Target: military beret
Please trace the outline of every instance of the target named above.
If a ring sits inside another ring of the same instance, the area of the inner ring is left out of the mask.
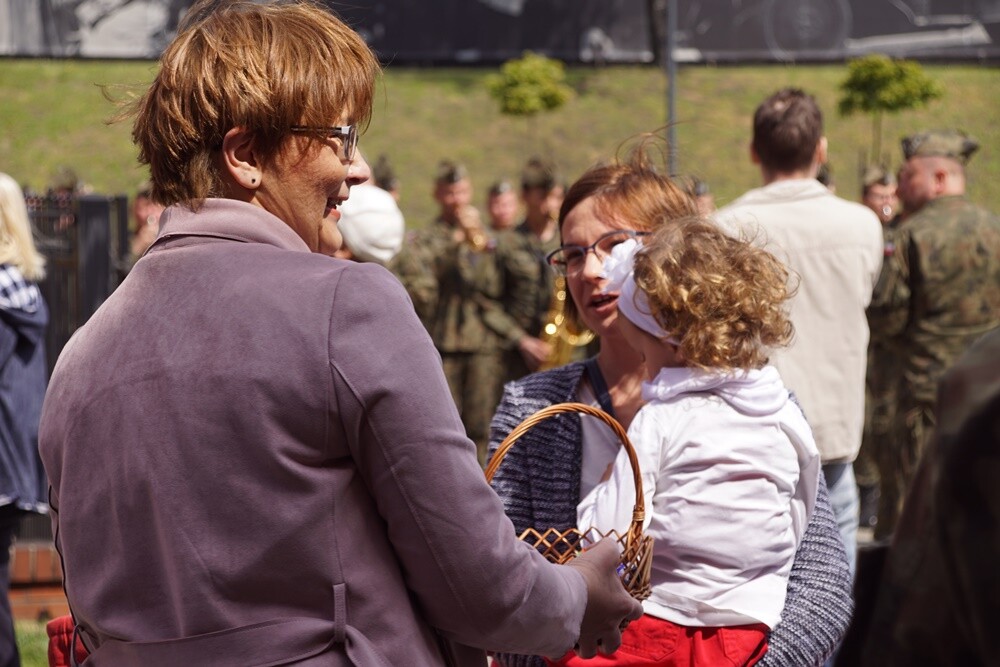
[[[866,188],[876,185],[886,185],[895,184],[896,180],[893,174],[883,167],[877,165],[873,165],[866,168],[862,178],[862,185]]]
[[[938,156],[951,158],[965,164],[979,147],[979,142],[959,130],[937,130],[912,135],[901,140],[904,159],[908,160],[912,157],[923,157]]]
[[[523,189],[542,189],[546,191],[550,191],[559,185],[559,176],[558,169],[554,163],[550,161],[535,157],[529,160],[522,171],[521,178],[521,185]]]
[[[435,179],[435,183],[439,185],[452,185],[467,178],[468,174],[464,165],[450,161],[444,160],[439,163]]]
[[[505,193],[513,191],[513,185],[507,180],[504,179],[497,181],[490,186],[488,193],[490,197],[495,197]]]

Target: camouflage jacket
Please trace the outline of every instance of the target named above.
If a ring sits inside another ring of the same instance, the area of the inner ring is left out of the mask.
[[[911,488],[885,565],[871,622],[867,628],[863,667],[1000,665],[1000,647],[994,639],[994,623],[1000,616],[1000,580],[996,575],[996,559],[1000,549],[1000,492],[995,475],[1000,466],[1000,328],[978,340],[940,380],[935,434]]]
[[[546,262],[546,255],[559,247],[560,240],[557,233],[549,241],[542,241],[529,230],[525,222],[516,228],[503,232],[496,239],[496,268],[494,302],[496,308],[484,303],[484,322],[499,338],[504,349],[513,349],[524,335],[539,337],[547,314],[552,303],[554,274]]]
[[[496,347],[496,338],[483,322],[480,303],[483,297],[495,291],[494,242],[490,241],[484,250],[476,251],[466,244],[454,241],[452,226],[438,219],[432,226],[409,234],[403,248],[393,259],[390,266],[408,292],[418,315],[430,334],[439,352],[480,352]]]
[[[888,338],[879,336],[873,331],[869,340],[868,359],[866,374],[866,438],[886,433],[893,415],[897,400],[899,370],[903,361]],[[895,253],[895,239],[902,219],[898,216],[882,229],[885,239],[883,267]]]
[[[902,361],[901,401],[908,405],[933,406],[936,383],[943,373],[976,338],[1000,324],[1000,218],[960,197],[951,196],[934,199],[890,233],[891,254],[886,256],[868,313],[873,343],[893,349]]]

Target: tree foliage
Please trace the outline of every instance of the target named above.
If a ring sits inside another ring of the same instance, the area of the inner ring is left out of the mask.
[[[858,111],[866,113],[881,112],[893,113],[925,105],[932,100],[940,98],[943,94],[942,87],[925,73],[918,62],[906,60],[897,60],[881,54],[874,54],[850,61],[848,65],[848,77],[839,85],[843,95],[839,102],[839,112],[844,115],[850,115]]]
[[[842,93],[838,107],[841,115],[848,116],[858,112],[872,114],[872,161],[880,160],[882,128],[882,118],[885,113],[894,113],[923,106],[943,96],[943,88],[925,73],[920,64],[914,61],[894,59],[882,54],[874,54],[850,61],[848,65],[848,75],[839,87]]]
[[[573,90],[565,82],[566,77],[564,63],[526,50],[521,58],[510,60],[502,65],[500,73],[488,77],[486,84],[492,96],[500,102],[501,112],[508,115],[523,116],[533,116],[541,112],[557,109],[573,97]]]

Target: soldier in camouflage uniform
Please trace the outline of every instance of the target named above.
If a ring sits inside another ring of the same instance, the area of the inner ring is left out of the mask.
[[[436,177],[434,196],[440,207],[440,214],[432,225],[411,235],[390,266],[408,292],[416,310],[441,355],[444,371],[467,433],[477,446],[480,462],[484,463],[491,419],[501,392],[502,367],[495,337],[483,323],[481,305],[483,295],[495,291],[491,284],[494,277],[493,243],[482,228],[477,211],[471,205],[472,185],[462,165],[443,162]]]
[[[880,483],[877,459],[879,451],[888,440],[897,399],[896,384],[893,380],[893,373],[901,361],[894,356],[892,347],[887,347],[873,336],[869,342],[865,392],[865,420],[861,447],[854,463],[854,470],[861,497],[860,526],[873,527],[877,521]],[[862,203],[876,213],[883,226],[883,232],[886,238],[885,257],[890,257],[894,251],[894,245],[889,239],[892,232],[899,224],[898,199],[896,195],[897,182],[894,175],[882,167],[873,166],[866,169],[862,179]]]
[[[554,275],[546,260],[547,255],[559,247],[558,214],[564,190],[554,166],[537,158],[529,161],[522,173],[521,191],[526,213],[525,219],[518,227],[498,234],[496,247],[497,292],[493,295],[499,307],[485,307],[485,322],[497,336],[504,351],[505,381],[514,380],[537,370],[552,353],[552,345],[541,339],[543,325],[553,301]]]
[[[872,336],[877,345],[890,349],[895,358],[887,365],[899,396],[890,436],[879,458],[882,495],[875,537],[887,537],[894,530],[902,500],[917,468],[925,440],[934,422],[933,402],[936,384],[942,374],[976,338],[1000,325],[1000,219],[965,199],[965,165],[979,144],[958,131],[940,131],[914,135],[903,140],[904,163],[899,174],[898,195],[904,206],[904,220],[887,236],[893,252],[886,259],[868,312]]]
[[[938,388],[937,419],[934,435],[914,480],[884,568],[871,622],[862,631],[867,638],[862,667],[947,666],[1000,665],[1000,646],[995,639],[995,624],[1000,615],[1000,580],[997,576],[997,555],[1000,551],[1000,491],[995,474],[1000,466],[1000,328],[979,339],[944,376]]]

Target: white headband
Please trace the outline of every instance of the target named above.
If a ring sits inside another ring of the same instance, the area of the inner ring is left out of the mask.
[[[636,255],[643,249],[642,243],[635,239],[630,239],[613,247],[611,252],[604,262],[602,276],[609,281],[602,291],[605,293],[617,291],[619,295],[617,305],[619,311],[631,322],[644,331],[655,337],[675,345],[680,345],[670,332],[663,329],[651,313],[646,295],[636,284],[634,278],[634,263]]]

